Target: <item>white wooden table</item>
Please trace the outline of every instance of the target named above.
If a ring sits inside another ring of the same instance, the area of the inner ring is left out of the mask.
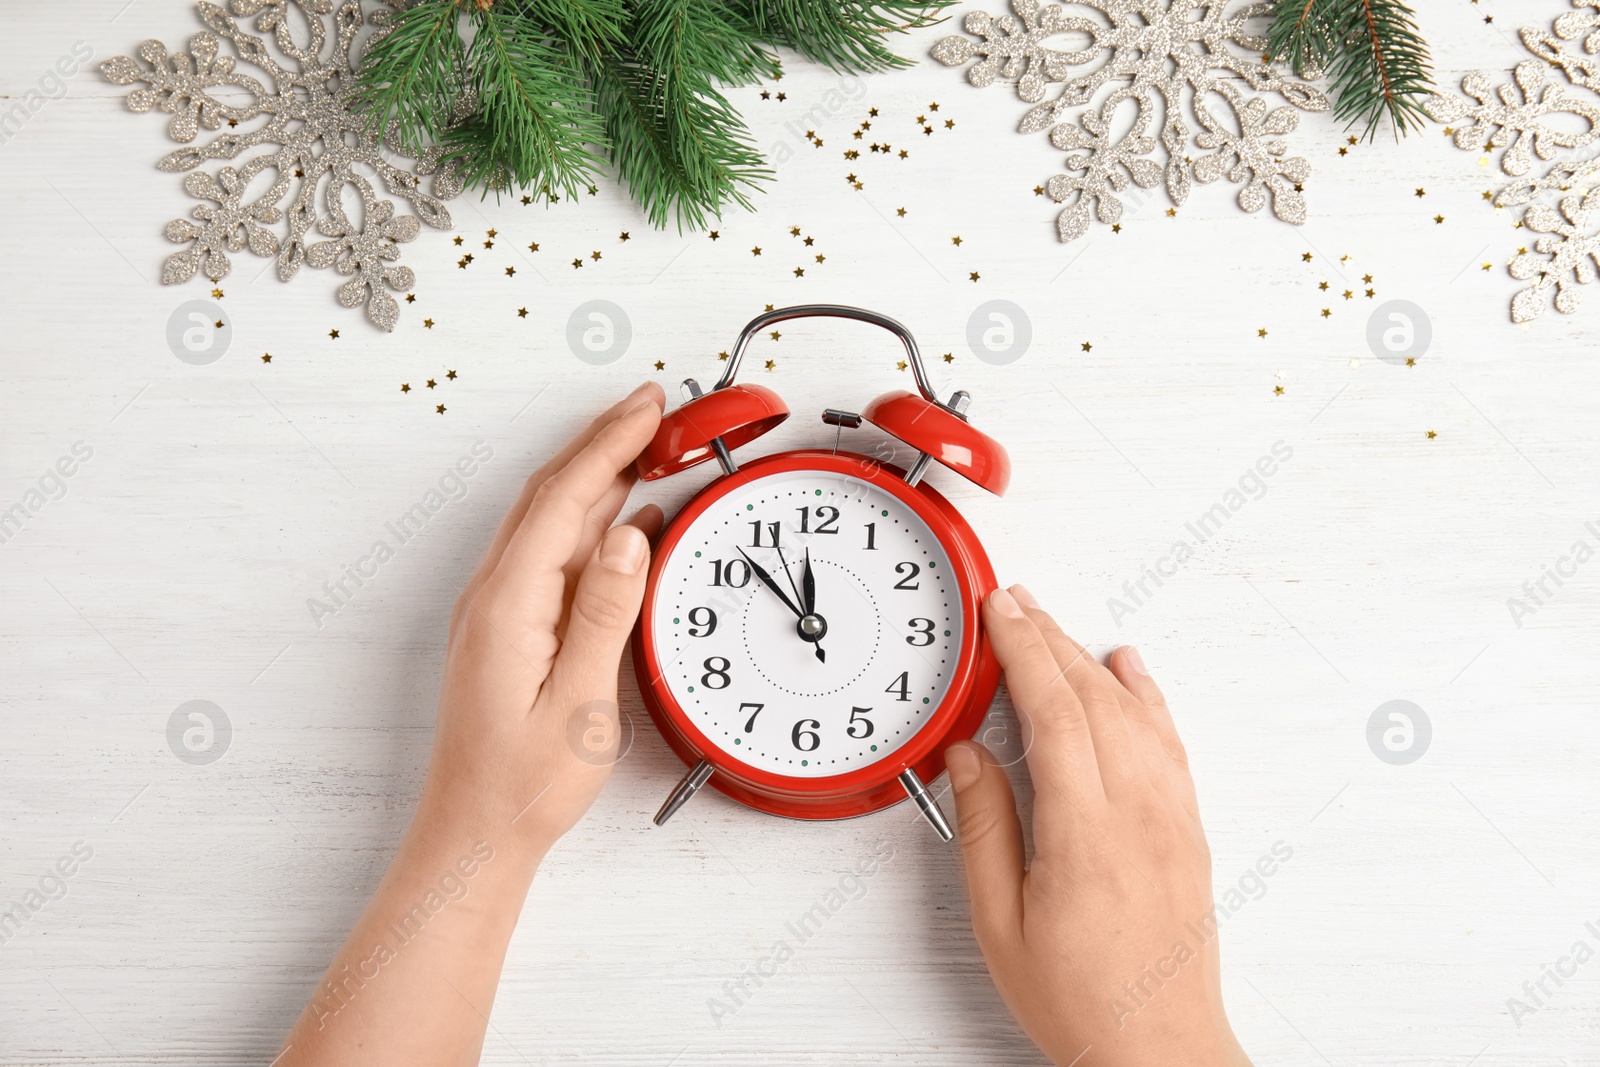
[[[6,654],[0,669],[0,906],[13,907],[67,856],[74,873],[0,947],[0,1062],[264,1064],[382,872],[415,802],[430,742],[446,620],[452,602],[529,467],[639,378],[711,377],[741,324],[768,304],[842,300],[892,313],[917,331],[941,385],[972,390],[975,421],[1010,447],[1016,478],[1002,501],[935,469],[932,478],[981,530],[1003,580],[1022,580],[1094,649],[1136,642],[1167,689],[1194,761],[1221,901],[1278,841],[1294,853],[1224,925],[1226,998],[1237,1029],[1259,1064],[1600,1064],[1600,961],[1588,962],[1519,1018],[1507,1006],[1580,941],[1600,950],[1600,729],[1595,722],[1600,563],[1586,563],[1518,626],[1506,604],[1597,525],[1600,306],[1514,328],[1504,261],[1528,237],[1480,199],[1494,177],[1435,130],[1337,153],[1345,132],[1327,116],[1306,115],[1291,141],[1316,167],[1303,229],[1236,209],[1232,187],[1200,186],[1174,218],[1157,190],[1122,222],[1063,248],[1036,185],[1060,168],[1045,140],[1011,132],[1023,105],[923,58],[915,71],[852,83],[795,61],[781,102],[738,94],[762,144],[795,149],[756,214],[727,217],[717,239],[653,231],[617,188],[550,208],[456,199],[454,232],[427,231],[404,251],[420,278],[392,336],[335,304],[331,271],[281,284],[246,252],[221,286],[234,337],[225,358],[204,367],[178,361],[164,339],[169,314],[210,286],[160,287],[161,227],[191,201],[153,162],[170,148],[163,115],[132,115],[91,66],[0,147],[6,215],[0,508],[20,502],[77,442],[93,452],[0,548]],[[841,825],[780,822],[705,794],[664,830],[648,819],[681,770],[644,716],[629,676],[623,691],[638,738],[598,805],[545,865],[511,949],[484,1063],[1038,1064],[1042,1061],[999,1004],[971,935],[960,859],[905,808]],[[756,450],[832,442],[815,413],[906,384],[893,341],[859,325],[797,322],[753,351],[752,376],[782,393],[797,415]],[[199,25],[188,2],[77,0],[16,10],[0,43],[0,87],[10,104],[80,39],[100,62],[153,36],[178,49]],[[1512,30],[1554,18],[1556,1],[1424,5],[1442,82],[1523,59]],[[880,840],[895,850],[884,870],[733,1017],[714,1024],[706,1003]],[[494,458],[334,616],[314,622],[306,605],[480,439]],[[1413,368],[1375,360],[1363,336],[1372,307],[1390,297],[1414,300],[1432,320],[1432,346]],[[632,320],[631,348],[606,367],[581,363],[564,342],[568,314],[588,299],[614,300]],[[1010,366],[982,363],[965,342],[968,316],[991,298],[1026,309],[1033,346]],[[1421,706],[1433,733],[1422,759],[1392,766],[1368,749],[1368,717],[1394,698]],[[232,723],[225,756],[204,766],[177,760],[166,733],[175,708],[210,700]],[[1203,544],[1186,532],[1279,441],[1293,455]],[[1194,557],[1115,622],[1107,602],[1188,537]],[[783,125],[833,91],[846,97],[811,147]],[[870,106],[878,135],[912,155],[840,157]],[[638,492],[672,508],[712,476],[702,468]],[[934,103],[956,126],[925,136],[912,120]],[[902,49],[920,57],[943,31],[928,31]]]

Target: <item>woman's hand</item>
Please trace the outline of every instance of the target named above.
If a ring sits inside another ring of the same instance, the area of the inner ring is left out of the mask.
[[[435,744],[422,800],[422,816],[488,820],[500,826],[513,825],[520,838],[541,854],[585,813],[609,775],[619,738],[617,696],[618,665],[643,597],[650,542],[662,522],[661,510],[650,504],[625,524],[612,527],[634,481],[633,462],[658,427],[664,399],[660,387],[648,382],[615,405],[531,476],[503,522],[479,570],[460,597],[452,615]]]
[[[957,804],[977,938],[1001,995],[1030,1037],[1061,1067],[1225,1067],[1249,1065],[1223,1012],[1209,856],[1185,753],[1161,693],[1133,647],[1118,648],[1107,670],[1062,630],[1021,585],[994,592],[985,603],[984,622],[1030,743],[1026,758],[1035,789],[1033,863],[1025,866],[1022,830],[1007,775],[980,744],[964,741],[945,753]]]
[[[628,524],[612,527],[633,482],[632,463],[658,428],[664,399],[658,386],[646,384],[615,405],[530,478],[452,614],[434,750],[418,811],[381,884],[328,969],[275,1062],[280,1067],[387,1067],[392,1064],[467,1065],[478,1061],[508,942],[541,857],[594,801],[616,757],[618,663],[641,602],[649,555],[648,540],[662,523],[659,508],[645,507]]]

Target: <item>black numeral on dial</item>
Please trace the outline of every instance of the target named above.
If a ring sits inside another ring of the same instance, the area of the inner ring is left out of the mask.
[[[779,532],[780,522],[762,522],[757,520],[749,523],[752,528],[752,541],[750,547],[755,548],[771,547],[776,548],[779,542]],[[764,531],[770,536],[770,544],[764,543],[763,536]]]
[[[718,624],[718,619],[714,610],[705,606],[700,606],[689,610],[688,617],[691,625],[688,631],[691,637],[702,638],[707,637],[714,633]]]
[[[703,664],[705,671],[701,678],[701,683],[710,689],[719,690],[726,688],[730,683],[730,677],[729,673],[730,661],[725,657],[713,656],[706,659]]]
[[[800,752],[810,752],[816,750],[820,744],[820,735],[816,732],[820,727],[820,721],[813,719],[803,719],[796,723],[791,733],[791,740],[794,747]]]
[[[752,709],[750,716],[744,726],[744,733],[751,733],[757,717],[764,707],[763,703],[757,703],[745,702],[740,704],[739,711],[742,715],[747,709]]]
[[[840,513],[838,508],[830,506],[820,506],[815,509],[818,525],[814,530],[809,527],[813,509],[809,507],[803,507],[796,509],[800,514],[800,534],[835,534],[839,532],[836,526]]]
[[[733,559],[724,564],[723,560],[718,559],[709,561],[715,570],[711,585],[741,588],[747,585],[752,575],[749,565],[742,559]]]
[[[899,590],[916,591],[921,586],[914,580],[920,572],[920,567],[916,563],[907,561],[896,564],[895,571],[897,575],[903,575],[900,581],[895,584],[893,588]]]
[[[874,724],[864,716],[869,712],[872,708],[852,707],[851,716],[845,732],[854,739],[864,739],[871,736],[874,731]],[[857,733],[857,727],[863,728]]]
[[[904,671],[883,691],[896,694],[896,700],[905,701],[909,700],[908,691],[909,687],[908,676],[909,671]]]
[[[912,627],[913,633],[905,638],[907,644],[916,647],[926,646],[932,644],[934,640],[934,624],[931,619],[923,618],[914,618],[908,621],[908,626]],[[917,640],[920,636],[924,640]]]

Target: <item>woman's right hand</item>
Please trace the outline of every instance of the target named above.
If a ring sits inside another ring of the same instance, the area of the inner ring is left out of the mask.
[[[1164,699],[1135,649],[1127,645],[1114,652],[1109,670],[1089,655],[1019,586],[994,591],[985,603],[984,622],[1028,739],[1027,763],[1035,791],[1032,864],[1025,864],[1022,830],[1007,775],[983,746],[971,741],[952,746],[945,754],[956,800],[977,938],[1000,994],[1030,1037],[1061,1067],[1248,1067],[1249,1061],[1233,1034],[1222,1003],[1210,859],[1185,754]]]

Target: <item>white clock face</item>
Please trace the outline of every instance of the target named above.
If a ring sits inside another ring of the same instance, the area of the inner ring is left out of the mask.
[[[857,770],[889,757],[925,725],[948,691],[962,645],[962,602],[950,558],[927,524],[896,497],[848,475],[822,470],[771,474],[731,490],[694,520],[663,565],[652,610],[654,641],[664,681],[692,723],[732,760],[772,773],[818,779]]]

